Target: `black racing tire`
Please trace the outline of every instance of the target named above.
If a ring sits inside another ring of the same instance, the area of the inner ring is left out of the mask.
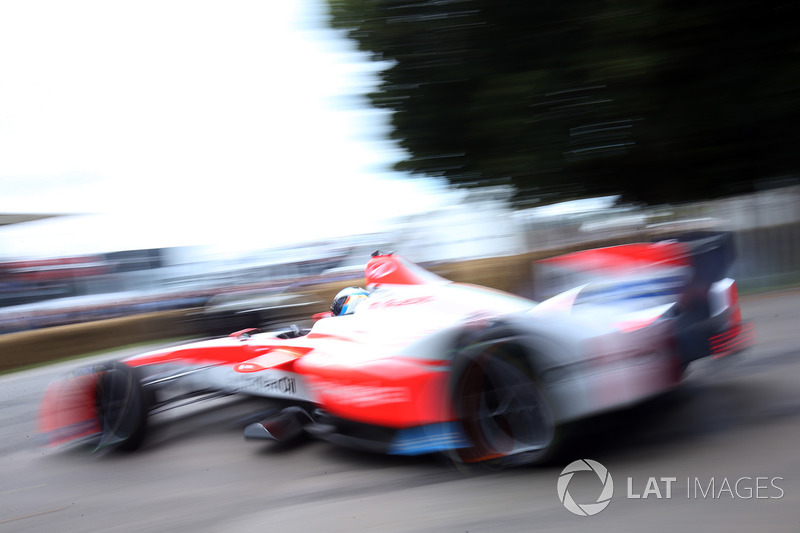
[[[147,431],[147,419],[150,406],[142,386],[134,369],[120,362],[112,362],[100,366],[97,370],[96,406],[98,419],[101,427],[101,437],[95,451],[134,451],[142,445]]]
[[[556,451],[557,429],[549,402],[525,358],[520,356],[520,347],[503,341],[493,342],[489,341],[462,351],[454,361],[451,377],[451,391],[454,408],[464,432],[470,443],[470,447],[457,450],[457,460],[464,463],[477,463],[494,468],[545,463],[552,459]]]

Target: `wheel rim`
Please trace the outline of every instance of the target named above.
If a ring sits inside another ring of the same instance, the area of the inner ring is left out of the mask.
[[[545,453],[552,443],[554,435],[553,418],[546,400],[536,383],[521,369],[497,356],[483,355],[472,360],[460,379],[459,395],[456,399],[457,410],[466,433],[474,447],[461,453],[461,458],[467,462],[476,462],[524,454],[529,461]]]

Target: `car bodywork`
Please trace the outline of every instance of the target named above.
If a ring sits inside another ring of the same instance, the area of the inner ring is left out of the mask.
[[[320,317],[309,330],[293,327],[276,331],[241,330],[225,337],[176,346],[78,370],[51,385],[45,393],[38,428],[49,445],[88,440],[96,450],[139,447],[146,433],[148,413],[173,405],[222,395],[241,394],[268,398],[278,406],[273,414],[244,428],[246,438],[288,440],[306,433],[348,446],[401,455],[445,452],[464,462],[532,463],[547,459],[557,448],[556,430],[565,423],[636,403],[677,385],[690,362],[703,357],[720,358],[750,345],[752,334],[742,322],[735,281],[725,276],[733,257],[730,238],[725,234],[597,249],[558,257],[536,264],[538,286],[558,294],[539,302],[483,287],[449,281],[392,254],[375,253],[365,268],[365,280],[371,296],[351,315]]]

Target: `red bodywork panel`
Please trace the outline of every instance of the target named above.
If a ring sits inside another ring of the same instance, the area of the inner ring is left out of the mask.
[[[319,403],[334,416],[363,423],[398,428],[404,428],[445,421],[455,420],[455,415],[448,399],[449,361],[441,361],[395,358],[379,359],[354,366],[341,363],[326,364],[321,357],[312,356],[296,361],[295,370],[303,374],[318,395]]]
[[[682,244],[678,242],[660,242],[658,243],[642,243],[622,245],[576,252],[539,261],[541,263],[573,268],[608,274],[620,274],[636,269],[668,266],[677,267],[691,265],[689,250]]]
[[[156,352],[129,359],[123,362],[130,366],[135,367],[166,363],[180,363],[194,366],[235,365],[246,362],[251,362],[259,366],[263,369],[281,366],[289,366],[295,359],[304,355],[311,351],[314,347],[297,343],[290,343],[286,340],[275,339],[275,344],[265,344],[236,339],[228,343],[223,343],[214,344],[202,342],[186,347]]]

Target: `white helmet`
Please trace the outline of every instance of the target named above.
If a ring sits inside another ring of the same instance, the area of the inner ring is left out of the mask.
[[[333,316],[347,315],[353,313],[358,305],[367,299],[369,292],[363,288],[357,287],[348,287],[340,291],[335,297],[331,306],[331,312]]]

